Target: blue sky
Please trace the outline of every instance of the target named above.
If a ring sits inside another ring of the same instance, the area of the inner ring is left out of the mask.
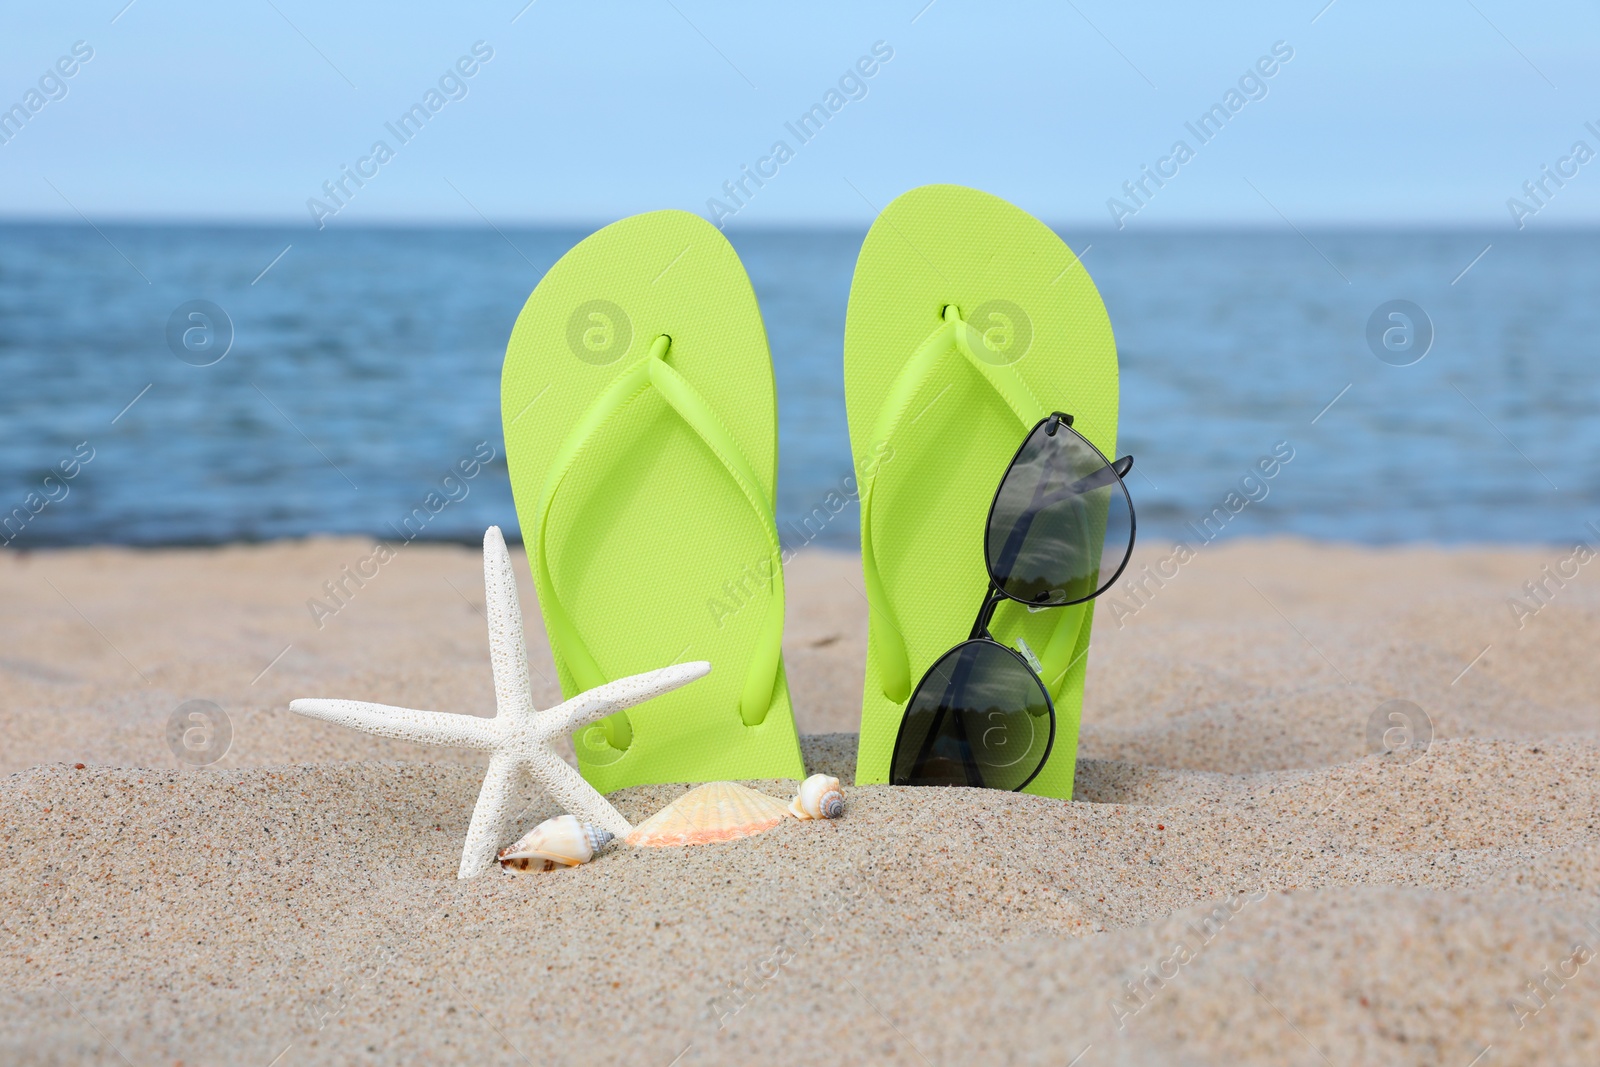
[[[866,224],[879,206],[911,186],[944,180],[986,188],[1062,226],[1111,225],[1110,197],[1136,209],[1125,226],[1443,225],[1515,230],[1507,199],[1523,197],[1529,229],[1600,224],[1600,161],[1562,163],[1579,139],[1600,153],[1600,49],[1600,8],[1571,2],[1529,7],[1502,0],[1387,5],[1357,0],[1201,5],[1080,0],[1058,5],[983,5],[963,0],[763,7],[678,0],[584,5],[548,0],[334,9],[306,0],[243,0],[226,6],[168,0],[13,7],[0,40],[0,108],[43,101],[0,147],[0,214],[8,218],[250,220],[317,227],[308,200],[321,200],[327,227],[402,222],[601,223],[635,212],[671,206],[707,213],[710,198],[739,209],[727,225]],[[1279,42],[1293,51],[1205,144],[1185,127],[1223,98]],[[388,128],[465,58],[475,72],[448,80],[422,130],[404,144]],[[804,144],[787,127],[853,72],[821,131]],[[1577,171],[1534,206],[1521,189],[1546,166]],[[760,163],[773,176],[737,205],[722,186]],[[1121,187],[1159,164],[1175,175],[1134,202]],[[372,175],[335,203],[322,189],[348,166]],[[894,54],[863,79],[855,65],[879,43]],[[1160,164],[1182,139],[1194,156]],[[74,65],[72,47],[82,40],[94,57]],[[794,154],[779,165],[770,152],[780,139]],[[394,155],[380,164],[371,154],[380,139]],[[475,42],[493,57],[475,64]]]

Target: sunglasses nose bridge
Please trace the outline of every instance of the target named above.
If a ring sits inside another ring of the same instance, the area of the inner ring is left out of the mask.
[[[998,606],[1007,596],[991,582],[990,587],[969,634],[968,640],[988,639],[992,640],[989,627]]]

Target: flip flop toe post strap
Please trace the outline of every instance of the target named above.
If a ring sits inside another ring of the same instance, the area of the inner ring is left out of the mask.
[[[537,577],[552,642],[581,692],[613,680],[599,667],[556,594],[546,550],[550,508],[578,454],[601,428],[647,390],[653,388],[706,445],[741,491],[762,528],[772,559],[772,593],[757,644],[749,663],[738,710],[746,727],[763,723],[771,702],[780,661],[784,611],[783,582],[773,505],[736,440],[697,389],[666,361],[671,345],[670,335],[655,339],[647,356],[619,375],[574,427],[556,455],[542,491],[538,512]],[[601,721],[608,742],[616,749],[627,749],[632,742],[632,728],[624,711]]]

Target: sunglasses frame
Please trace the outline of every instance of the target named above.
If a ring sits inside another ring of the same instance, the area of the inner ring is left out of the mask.
[[[999,481],[985,520],[983,553],[988,583],[983,602],[968,637],[936,658],[913,689],[905,707],[890,758],[890,784],[894,784],[894,766],[909,717],[909,710],[939,664],[970,645],[987,644],[1007,653],[1030,675],[1044,696],[1049,733],[1045,750],[1033,772],[1010,791],[1020,791],[1034,780],[1047,763],[1054,744],[1056,725],[1054,702],[1040,673],[1021,653],[995,640],[988,629],[994,613],[1002,601],[1011,600],[1035,610],[1071,606],[1091,601],[1115,583],[1128,565],[1136,537],[1136,518],[1123,478],[1133,467],[1131,455],[1112,462],[1089,440],[1073,428],[1072,415],[1057,411],[1036,423],[1025,435]],[[990,565],[987,536],[1006,481],[1034,434],[1048,423],[1056,424],[1048,433],[1051,437],[1064,428],[1093,452],[1114,475],[1118,486],[1129,501],[1129,535],[1128,550],[1114,575],[1090,596],[1055,604],[1023,600],[1008,593],[994,575]],[[942,703],[912,767],[921,767],[930,755],[947,709]],[[964,746],[966,770],[969,781],[978,777],[964,722],[958,717],[956,726]]]

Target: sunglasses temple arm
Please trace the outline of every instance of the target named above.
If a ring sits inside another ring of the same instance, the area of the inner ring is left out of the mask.
[[[1045,492],[1049,477],[1057,459],[1056,452],[1046,452],[1043,474],[1035,485],[1031,503],[1012,527],[1002,548],[994,571],[1001,574],[1009,574],[1030,532],[1033,523],[1041,511],[1052,502],[1046,498]],[[996,492],[996,500],[1005,485],[1004,475]]]
[[[946,685],[945,691],[912,767],[911,774],[915,776],[920,773],[931,753],[954,693],[965,680],[966,670],[958,676],[952,676]],[[987,626],[996,606],[1004,596],[991,584],[974,624],[970,640],[989,636]],[[958,719],[957,726],[961,733],[966,763],[971,763],[970,745],[966,743],[964,725]],[[913,692],[913,698],[927,680],[926,675]],[[969,781],[974,779],[975,767],[968,767]]]
[[[945,693],[934,714],[934,718],[921,744],[917,755],[911,767],[910,776],[913,781],[922,776],[926,763],[932,753],[933,747],[938,737],[954,691],[955,683],[953,678],[946,683]]]
[[[1082,494],[1112,484],[1114,475],[1116,479],[1125,478],[1134,465],[1134,459],[1130,454],[1116,460],[1079,480],[1063,491],[1072,494]]]
[[[965,721],[963,717],[958,715],[956,719],[956,729],[963,759],[963,769],[970,786],[982,788],[985,784],[977,764],[970,739],[967,734]]]
[[[954,696],[964,686],[971,671],[971,664],[964,659],[958,662],[956,670],[947,681],[944,693],[912,767],[911,774],[914,779],[921,776],[935,744],[939,737],[945,715],[952,714],[951,707]],[[955,731],[962,755],[963,769],[969,785],[981,788],[984,784],[973,754],[963,718],[957,715],[955,719]]]
[[[1131,472],[1134,462],[1133,457],[1129,455],[1121,458],[1066,487],[1052,494],[1043,501],[1040,508],[1049,506],[1072,496],[1082,495],[1111,484],[1116,480],[1124,478]]]

